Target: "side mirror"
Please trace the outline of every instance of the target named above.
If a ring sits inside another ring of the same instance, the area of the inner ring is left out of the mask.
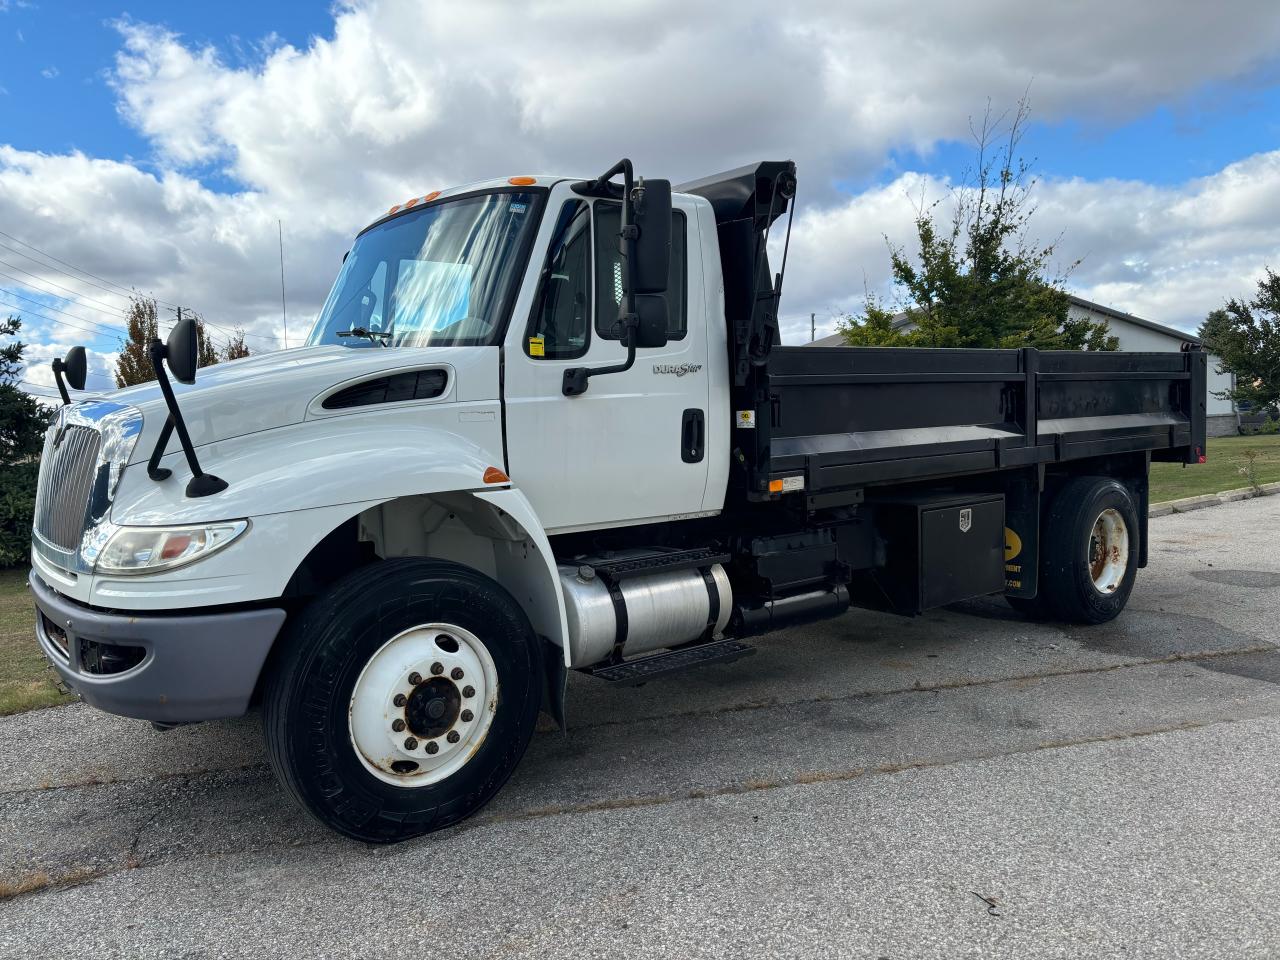
[[[195,319],[187,318],[178,322],[171,331],[166,343],[166,357],[167,363],[174,376],[179,382],[190,385],[195,381],[198,359],[198,334]]]
[[[672,214],[671,185],[669,180],[642,180],[636,186],[630,199],[632,225],[638,228],[635,244],[634,262],[630,266],[630,282],[635,294],[661,294],[667,289],[671,254],[671,228]]]
[[[639,322],[633,333],[636,348],[655,348],[665,346],[668,341],[668,309],[665,294],[638,294],[635,299],[638,318]]]
[[[78,391],[84,390],[87,376],[87,362],[86,351],[83,346],[75,346],[69,350],[63,362],[63,367],[69,387]]]

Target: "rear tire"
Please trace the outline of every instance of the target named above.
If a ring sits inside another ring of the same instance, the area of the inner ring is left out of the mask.
[[[1140,529],[1136,509],[1128,488],[1112,478],[1082,477],[1067,482],[1053,498],[1044,527],[1038,597],[1033,602],[1041,602],[1046,613],[1066,622],[1098,624],[1112,620],[1125,608],[1136,579]]]
[[[264,730],[269,759],[281,784],[315,819],[350,838],[375,843],[391,843],[450,826],[482,808],[512,774],[531,739],[540,705],[542,669],[540,645],[522,609],[500,585],[471,568],[438,560],[403,558],[376,563],[350,574],[313,602],[288,629],[275,652],[264,692]]]

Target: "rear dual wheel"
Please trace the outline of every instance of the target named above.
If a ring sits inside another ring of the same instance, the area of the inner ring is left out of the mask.
[[[1031,599],[1008,597],[1009,605],[1030,616],[1076,623],[1097,624],[1112,620],[1125,608],[1136,579],[1140,529],[1136,508],[1128,488],[1110,478],[1082,477],[1066,482],[1053,497],[1042,528],[1038,597]]]
[[[356,571],[313,602],[289,628],[275,653],[264,696],[264,726],[269,757],[280,782],[301,806],[326,825],[354,839],[378,843],[394,842],[452,825],[484,806],[511,774],[530,742],[540,704],[542,669],[539,642],[521,608],[501,586],[473,569],[442,561],[406,558],[381,562]]]

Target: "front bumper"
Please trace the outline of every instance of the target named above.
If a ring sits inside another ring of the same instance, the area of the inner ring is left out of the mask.
[[[283,609],[260,609],[177,616],[101,612],[61,596],[32,571],[29,581],[37,609],[35,634],[44,654],[60,677],[88,703],[107,712],[148,720],[171,723],[226,718],[245,713],[268,652],[286,617]]]

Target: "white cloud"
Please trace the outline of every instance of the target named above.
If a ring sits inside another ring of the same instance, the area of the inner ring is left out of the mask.
[[[60,74],[59,69],[55,66],[51,65],[42,69],[40,72],[42,77],[46,79],[56,79]]]
[[[850,199],[834,184],[874,174],[892,148],[928,149],[939,140],[961,136],[988,98],[1011,104],[1032,79],[1037,119],[1079,116],[1115,123],[1215,83],[1250,84],[1280,48],[1280,21],[1272,3],[1242,0],[1229,18],[1211,5],[1185,0],[1151,8],[1090,0],[1068,6],[998,2],[899,4],[821,0],[782,10],[761,0],[711,6],[663,0],[609,4],[551,2],[519,6],[483,0],[460,4],[373,0],[336,6],[332,33],[299,48],[269,39],[234,63],[159,26],[124,20],[113,78],[121,118],[145,136],[155,154],[138,163],[0,149],[0,228],[86,270],[198,308],[220,326],[244,325],[260,337],[280,337],[276,218],[284,219],[292,342],[318,307],[352,232],[392,202],[449,184],[526,172],[592,173],[626,153],[650,174],[685,179],[765,157],[791,156],[800,164],[802,211],[796,222],[784,308],[791,340],[807,334],[807,317],[858,308],[865,284],[882,285],[887,264],[883,235],[908,240],[914,191],[943,185],[912,173]],[[1086,295],[1166,322],[1191,323],[1227,294],[1244,292],[1266,258],[1278,260],[1273,230],[1280,168],[1270,153],[1176,188],[1115,181],[1043,184],[1038,229],[1047,237],[1064,230],[1063,256],[1088,255],[1072,282]],[[68,311],[114,323],[101,305],[123,301],[0,249],[0,256],[75,290]],[[216,193],[201,183],[211,172],[240,185],[239,193]]]

